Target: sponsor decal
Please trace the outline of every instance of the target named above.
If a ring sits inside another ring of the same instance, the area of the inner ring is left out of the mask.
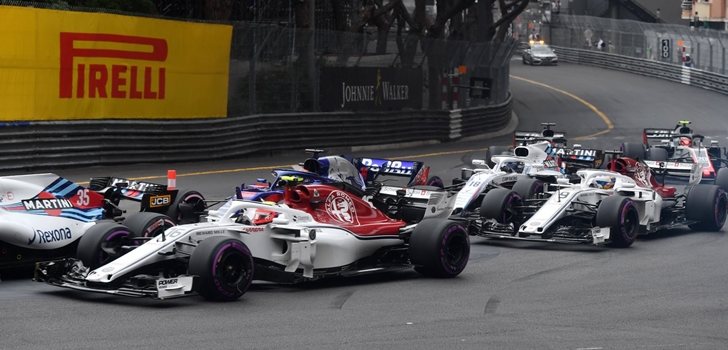
[[[247,233],[263,232],[265,229],[264,227],[260,227],[250,226],[251,227],[246,227],[242,230]]]
[[[37,199],[23,200],[22,203],[26,210],[36,210],[40,209],[44,210],[51,209],[62,209],[73,208],[73,205],[70,200],[61,198],[55,198],[51,199]]]
[[[358,224],[358,219],[353,200],[343,191],[332,191],[326,199],[325,204],[325,209],[329,216],[335,220],[343,223]]]
[[[154,196],[150,196],[149,200],[150,208],[155,208],[167,206],[171,203],[171,195],[156,195]]]
[[[175,285],[179,282],[178,278],[171,278],[169,279],[162,279],[157,281],[157,287],[159,288],[163,288]]]
[[[321,95],[332,97],[321,100],[321,109],[325,111],[336,110],[380,110],[408,108],[421,108],[422,100],[422,69],[411,68],[371,67],[326,67],[321,69],[321,80],[330,83],[321,86]]]
[[[381,172],[386,174],[405,175],[412,175],[415,166],[414,162],[407,161],[387,160],[381,159],[361,158],[361,165],[367,167],[370,172],[374,173]]]
[[[168,54],[168,48],[166,39],[158,38],[102,33],[84,33],[60,32],[60,75],[59,98],[107,98],[130,99],[165,99],[166,67],[154,67],[140,63],[145,61],[160,62],[165,62]],[[113,58],[125,60],[129,64],[83,63],[77,63],[74,67],[74,58]],[[106,43],[125,44],[135,49],[131,50],[98,48],[86,48],[84,44],[88,45],[94,43]]]
[[[37,229],[33,230],[34,234],[32,238],[28,240],[28,245],[49,243],[67,240],[72,238],[72,234],[70,228],[66,227],[63,228],[53,229],[45,231]]]

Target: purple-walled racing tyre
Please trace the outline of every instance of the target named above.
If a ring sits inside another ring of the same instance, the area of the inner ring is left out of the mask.
[[[248,289],[253,279],[254,268],[252,255],[248,247],[240,240],[228,237],[217,236],[208,238],[200,242],[191,255],[188,269],[190,274],[198,277],[195,286],[197,292],[206,299],[220,301],[231,301],[239,299]]]

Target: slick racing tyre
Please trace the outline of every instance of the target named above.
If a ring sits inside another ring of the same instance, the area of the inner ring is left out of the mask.
[[[165,214],[177,224],[186,224],[199,222],[199,214],[205,210],[205,206],[204,197],[198,191],[180,189],[178,192],[176,197],[172,204],[168,207]]]
[[[726,220],[726,213],[728,200],[724,191],[717,185],[712,185],[700,184],[692,188],[688,194],[686,206],[686,215],[688,220],[697,222],[689,225],[690,229],[705,231],[717,231],[721,230]]]
[[[133,232],[125,226],[114,222],[106,221],[102,221],[89,228],[83,235],[79,241],[76,256],[84,265],[92,270],[109,263],[122,255],[126,252],[125,246],[135,245]]]
[[[727,192],[728,192],[728,168],[720,168],[717,173],[716,176],[714,183],[722,189]]]
[[[657,161],[666,161],[668,158],[668,152],[666,149],[659,147],[650,147],[647,151],[645,155],[646,160]]]
[[[596,216],[595,224],[599,227],[610,227],[610,239],[608,246],[620,248],[626,248],[633,244],[639,232],[639,214],[633,203],[629,198],[617,195],[613,195],[603,199],[599,205]]]
[[[517,213],[515,206],[521,205],[522,199],[517,193],[511,190],[503,188],[496,188],[487,192],[482,202],[480,210],[480,216],[484,219],[493,219],[502,224],[507,224],[515,222],[515,217]]]
[[[196,287],[197,292],[207,300],[230,301],[240,298],[248,289],[253,278],[254,267],[252,255],[249,249],[242,241],[227,237],[215,236],[204,240],[193,250],[189,263],[189,274],[198,276]]]
[[[513,186],[512,190],[517,193],[520,197],[524,199],[528,199],[534,197],[538,193],[543,192],[544,188],[544,183],[539,180],[531,178],[519,178]]]
[[[642,144],[634,143],[623,143],[621,149],[623,153],[622,155],[636,160],[645,160],[645,149]]]
[[[432,176],[427,180],[425,185],[428,186],[436,187],[440,189],[443,189],[444,187],[444,183],[442,179],[438,176]]]
[[[173,220],[166,215],[152,212],[138,212],[132,214],[121,223],[128,228],[137,237],[154,237],[160,234],[169,228],[175,226]]]
[[[415,270],[424,275],[432,277],[447,278],[455,277],[463,271],[468,262],[470,250],[469,238],[465,229],[460,223],[450,220],[437,218],[439,219],[428,219],[421,222],[416,226],[410,238],[409,245],[409,254],[411,263],[415,266]]]

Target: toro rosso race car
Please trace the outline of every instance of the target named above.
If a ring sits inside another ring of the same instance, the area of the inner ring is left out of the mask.
[[[301,164],[300,169],[277,169],[272,172],[275,178],[271,183],[264,179],[257,179],[256,184],[237,186],[235,198],[256,201],[278,202],[283,198],[284,188],[292,183],[303,184],[317,183],[345,187],[350,193],[360,196],[368,196],[376,207],[394,217],[399,215],[391,211],[394,203],[401,203],[404,198],[410,205],[405,208],[401,205],[397,206],[397,212],[409,216],[422,218],[426,204],[432,192],[441,191],[444,187],[443,182],[438,176],[429,176],[430,168],[421,162],[405,160],[395,160],[367,157],[348,159],[342,156],[332,156],[318,157],[322,150],[307,150],[315,155]],[[393,178],[405,179],[405,182],[398,185],[392,184]]]
[[[81,186],[55,174],[37,174],[0,177],[0,245],[0,270],[31,264],[37,261],[75,254],[79,239],[100,220],[109,219],[121,220],[123,211],[118,207],[120,200],[125,199],[141,202],[141,211],[165,213],[175,218],[162,224],[167,226],[190,219],[190,214],[202,198],[199,193],[192,191],[181,193],[175,190],[169,191],[166,186],[143,182],[136,182],[119,178],[93,178],[88,188]],[[133,222],[140,219],[132,219],[131,224],[137,229],[141,228]]]
[[[119,252],[129,251],[114,260],[106,254],[112,247],[101,245],[111,236],[131,233],[122,225],[113,225],[82,237],[82,246],[91,241],[96,245],[95,254],[80,254],[74,259],[65,259],[36,264],[35,279],[54,285],[78,290],[121,295],[165,299],[197,293],[210,300],[235,300],[247,291],[253,279],[284,283],[306,281],[332,276],[347,276],[395,268],[410,267],[428,276],[455,277],[466,267],[470,251],[467,232],[459,223],[439,218],[445,193],[434,194],[428,204],[428,216],[418,224],[390,218],[357,195],[328,184],[285,185],[283,199],[278,204],[232,199],[217,210],[210,210],[206,222],[175,226],[142,244],[118,245],[112,248]],[[274,219],[269,223],[257,225],[252,220],[258,211],[275,212]]]
[[[712,179],[716,177],[718,168],[723,168],[725,149],[719,146],[716,140],[711,141],[709,145],[704,145],[704,136],[695,134],[689,126],[691,121],[679,121],[674,129],[658,129],[650,128],[643,130],[643,144],[627,143],[622,145],[623,155],[638,159],[643,159],[647,165],[658,173],[672,177],[679,177],[686,178],[690,176],[692,167],[695,163],[701,168],[703,179]]]
[[[552,242],[573,243],[607,244],[614,247],[629,247],[640,233],[648,233],[684,225],[696,230],[719,231],[725,223],[728,200],[725,191],[728,187],[728,169],[722,169],[721,182],[717,185],[699,184],[702,172],[696,164],[693,168],[689,184],[684,192],[678,193],[675,188],[659,183],[647,165],[642,162],[626,157],[616,157],[609,162],[608,170],[584,169],[576,171],[580,181],[576,182],[558,178],[556,183],[544,183],[538,179],[520,178],[512,190],[501,188],[489,191],[482,203],[476,234],[488,237]]]

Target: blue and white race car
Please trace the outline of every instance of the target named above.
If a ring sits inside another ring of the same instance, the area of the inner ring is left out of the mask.
[[[145,182],[132,181],[120,178],[103,177],[91,179],[90,186],[85,187],[52,173],[0,177],[0,271],[30,265],[36,262],[75,254],[79,238],[100,222],[116,220],[122,220],[140,236],[152,236],[157,232],[179,223],[196,221],[195,213],[204,209],[204,198],[197,191],[186,191],[168,190],[166,186]],[[123,219],[122,215],[124,211],[118,206],[122,199],[140,202],[140,212]],[[125,240],[131,237],[115,237],[111,245],[122,246]]]

